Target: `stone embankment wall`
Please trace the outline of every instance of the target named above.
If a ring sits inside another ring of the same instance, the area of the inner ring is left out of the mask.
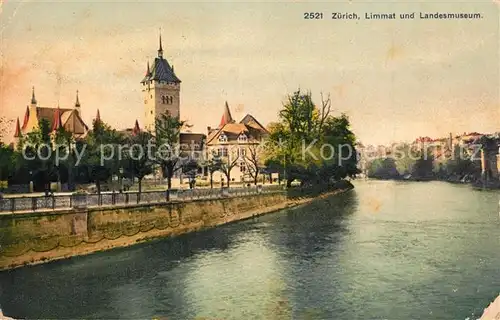
[[[29,264],[34,264],[126,246],[152,239],[178,235],[241,220],[312,201],[316,197],[307,193],[291,196],[281,190],[280,192],[216,199],[194,200],[190,202],[175,202],[159,204],[148,204],[64,210],[29,213],[9,213],[0,215],[0,270],[9,269]],[[322,196],[326,196],[343,191],[341,190],[325,192]]]

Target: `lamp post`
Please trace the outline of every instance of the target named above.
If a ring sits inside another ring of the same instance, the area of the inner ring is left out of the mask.
[[[120,167],[119,170],[119,180],[120,192],[122,192],[124,188],[123,187],[123,175],[124,171],[123,167]]]
[[[29,171],[30,178],[29,185],[29,191],[31,194],[34,190],[33,189],[34,186],[33,185],[33,180],[32,176],[33,172],[31,171]]]

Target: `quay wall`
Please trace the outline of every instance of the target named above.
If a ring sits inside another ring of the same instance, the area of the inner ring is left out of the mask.
[[[40,212],[6,213],[0,215],[0,271],[31,264],[35,264],[127,246],[158,238],[173,236],[196,231],[250,218],[312,201],[319,196],[307,194],[291,196],[282,190],[276,192],[234,197],[177,202],[100,207],[93,207],[81,209],[65,209]],[[319,198],[345,191],[339,189],[322,193]]]

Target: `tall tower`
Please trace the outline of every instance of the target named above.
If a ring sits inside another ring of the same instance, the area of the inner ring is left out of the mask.
[[[148,60],[146,74],[144,78],[141,82],[144,95],[144,128],[148,131],[155,131],[155,119],[162,114],[168,112],[171,116],[180,117],[180,88],[181,80],[174,74],[174,69],[163,56],[162,39],[160,33],[158,55],[154,60],[153,64],[151,67]]]

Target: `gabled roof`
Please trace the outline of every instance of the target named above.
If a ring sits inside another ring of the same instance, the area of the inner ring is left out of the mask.
[[[88,130],[88,126],[84,122],[78,113],[75,109],[59,108],[50,108],[38,107],[36,110],[37,121],[43,119],[48,120],[49,126],[52,130],[56,130],[61,127],[68,129],[68,131],[78,135],[83,135]]]
[[[241,122],[239,123],[229,123],[217,129],[210,132],[207,138],[207,144],[211,144],[223,134],[227,136],[229,142],[237,140],[239,136],[243,133],[247,136],[249,140],[260,140],[264,136],[268,134],[267,130],[261,126],[259,127]]]
[[[54,128],[54,121],[57,117],[56,118],[56,114],[58,111],[60,117],[60,113],[68,111],[72,111],[74,109],[51,108],[41,107],[37,107],[36,110],[36,115],[38,122],[42,119],[44,119],[48,121],[50,128]]]
[[[266,133],[268,132],[266,128],[255,119],[252,115],[248,114],[239,122],[251,127],[252,127],[256,129],[265,131]]]

